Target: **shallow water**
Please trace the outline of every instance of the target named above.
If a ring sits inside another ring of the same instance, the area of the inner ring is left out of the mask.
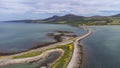
[[[84,40],[83,41],[85,45],[85,48],[87,52],[88,64],[87,62],[86,68],[120,68],[120,26],[92,26],[90,27],[94,29],[94,30],[93,34]]]
[[[35,47],[35,45],[40,44],[51,42],[52,42],[56,41],[52,39],[47,36],[46,37],[47,33],[49,33],[55,31],[70,31],[74,32],[78,35],[80,35],[84,34],[85,31],[82,29],[77,28],[66,25],[50,24],[36,24],[20,23],[7,23],[3,22],[1,23],[0,24],[0,52],[9,53],[14,52],[18,52],[30,49],[31,48]]]

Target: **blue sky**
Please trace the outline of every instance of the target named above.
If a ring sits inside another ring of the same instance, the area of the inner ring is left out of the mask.
[[[0,0],[0,21],[10,20],[14,20],[29,19],[41,19],[53,16],[54,15],[58,15],[73,14],[85,16],[102,15],[106,16],[111,15],[117,14],[120,13],[120,0]]]

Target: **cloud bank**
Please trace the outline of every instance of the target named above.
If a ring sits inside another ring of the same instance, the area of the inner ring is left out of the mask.
[[[120,0],[0,0],[0,14],[26,14],[30,13],[35,14],[54,14],[52,15],[57,14],[66,14],[70,13],[75,14],[88,16],[93,15],[109,15],[116,14],[120,12]]]

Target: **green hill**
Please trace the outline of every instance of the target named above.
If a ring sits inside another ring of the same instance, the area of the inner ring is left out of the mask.
[[[78,26],[78,24],[81,25],[85,24],[86,25],[120,25],[120,14],[111,16],[95,16],[89,17],[79,16],[71,14],[68,14],[64,16],[54,16],[46,19],[40,20],[41,19],[33,20],[22,20],[10,21],[13,22],[18,22],[33,23],[46,23],[49,24],[47,23],[52,24],[68,24],[74,26]]]

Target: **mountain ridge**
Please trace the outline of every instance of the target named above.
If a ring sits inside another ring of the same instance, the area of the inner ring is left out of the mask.
[[[55,15],[53,16],[45,19],[41,19],[31,20],[33,19],[27,20],[21,20],[7,21],[8,22],[17,22],[32,23],[40,23],[55,24],[65,24],[76,25],[80,24],[83,25],[81,24],[92,25],[107,25],[112,23],[113,24],[112,22],[114,22],[114,24],[119,24],[120,21],[118,21],[120,17],[120,14],[118,14],[110,16],[99,16],[99,15],[88,17],[75,15],[73,14],[66,14],[68,15],[60,16]],[[119,22],[115,23],[117,19],[117,21]]]

